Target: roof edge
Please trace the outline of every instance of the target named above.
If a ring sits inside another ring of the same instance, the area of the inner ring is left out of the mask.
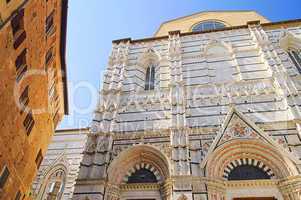
[[[68,6],[68,0],[62,0],[61,19],[61,25],[60,44],[60,49],[61,67],[62,75],[64,98],[64,114],[69,114],[68,97],[67,77],[66,60],[66,50],[67,30],[67,26]]]
[[[229,30],[231,30],[243,28],[248,28],[248,25],[251,24],[256,24],[260,22],[260,21],[256,20],[258,21],[251,21],[246,23],[248,24],[238,26],[226,27],[219,29],[203,31],[189,32],[179,33],[181,37],[182,36],[191,35],[207,33],[214,32],[219,32]],[[165,39],[169,37],[168,35],[162,35],[164,36],[150,37],[144,38],[131,40],[133,39],[129,38],[114,40],[111,42],[114,43],[119,44],[120,42],[124,42],[126,41],[132,43],[142,42],[146,42],[150,41],[157,40]],[[271,22],[259,24],[262,26],[265,27],[276,25],[283,25],[291,23],[301,23],[301,17],[300,19],[284,20],[285,21]]]
[[[89,131],[90,129],[90,127],[85,127],[81,128],[73,128],[59,129],[55,130],[55,133],[66,132],[82,131]]]
[[[268,20],[266,17],[258,13],[257,11],[253,10],[211,10],[209,11],[201,11],[188,15],[187,15],[173,19],[165,21],[164,22],[160,24],[159,28],[157,30],[154,35],[157,35],[159,31],[162,27],[164,25],[171,22],[186,18],[192,17],[192,16],[204,13],[221,12],[254,12]]]

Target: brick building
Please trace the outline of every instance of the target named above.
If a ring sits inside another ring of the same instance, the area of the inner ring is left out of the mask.
[[[0,7],[0,124],[0,199],[10,200],[11,199],[28,199],[30,195],[31,184],[37,172],[53,133],[58,123],[68,111],[65,52],[66,46],[67,0],[0,0]]]
[[[114,41],[103,83],[100,99],[87,141],[73,197],[74,200],[124,200],[128,199],[201,200],[301,200],[301,194],[301,75],[301,20],[293,20],[272,22],[253,11],[219,11],[215,12],[202,12],[163,23],[154,37],[135,40],[129,38]]]

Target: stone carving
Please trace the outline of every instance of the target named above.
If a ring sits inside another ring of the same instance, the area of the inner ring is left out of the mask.
[[[188,200],[187,196],[183,194],[182,193],[178,199],[179,200]]]
[[[156,146],[160,149],[163,154],[164,152],[164,156],[165,155],[169,158],[171,158],[172,150],[172,148],[171,148],[169,143],[164,143],[166,144],[155,144],[155,146]]]
[[[103,153],[108,151],[109,142],[107,137],[100,137],[99,135],[98,139],[97,148],[97,152],[99,152]]]
[[[221,145],[226,142],[230,140],[237,139],[246,139],[248,138],[253,139],[251,138],[256,139],[260,137],[251,127],[244,122],[235,114],[234,114],[227,128],[224,133],[224,134],[219,143],[219,145]]]
[[[121,145],[115,145],[113,148],[113,152],[114,156],[118,156],[117,155],[121,153],[119,152],[122,152],[124,148],[123,149]]]
[[[90,153],[95,151],[96,145],[96,136],[92,135],[89,135],[87,141],[85,148],[85,152],[89,152]]]

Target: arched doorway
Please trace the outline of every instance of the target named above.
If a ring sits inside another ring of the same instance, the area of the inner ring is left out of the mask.
[[[220,131],[202,162],[201,165],[205,172],[205,176],[208,177],[208,192],[209,200],[221,200],[246,199],[274,198],[278,200],[295,200],[299,199],[299,174],[298,167],[301,163],[298,158],[289,152],[282,146],[277,143],[273,138],[263,131],[255,124],[241,113],[232,107],[226,118]]]
[[[290,160],[285,158],[272,146],[258,139],[249,139],[247,140],[238,139],[227,142],[215,149],[209,157],[206,168],[206,175],[212,180],[219,180],[219,186],[223,190],[215,190],[214,187],[211,187],[209,182],[209,195],[220,197],[217,199],[234,200],[271,200],[275,199],[280,200],[284,200],[281,189],[279,187],[279,180],[293,175],[297,172]]]
[[[167,186],[170,175],[169,168],[169,164],[167,159],[159,150],[154,147],[150,145],[136,145],[121,153],[118,157],[114,159],[108,170],[109,187],[106,190],[106,199],[113,198],[109,196],[115,195],[115,197],[121,200],[138,199],[151,199],[155,200],[168,199],[169,191]],[[118,191],[118,197],[116,197],[116,191]]]

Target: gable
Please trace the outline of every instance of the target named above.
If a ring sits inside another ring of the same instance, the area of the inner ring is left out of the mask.
[[[266,18],[254,11],[208,11],[204,12],[201,12],[187,16],[168,21],[162,24],[161,25],[155,34],[156,37],[161,36],[168,35],[169,30],[170,31],[174,31],[179,30],[183,33],[184,32],[190,32],[192,28],[192,26],[202,21],[206,21],[213,20],[221,22],[227,26],[225,27],[236,26],[244,25],[249,21],[254,21],[259,20],[263,23],[266,23],[270,21],[266,19]]]
[[[288,151],[287,147],[278,143],[273,138],[263,131],[256,125],[245,116],[233,107],[232,107],[225,120],[219,132],[209,149],[207,154],[202,162],[201,166],[204,167],[211,153],[213,153],[216,149],[225,144],[234,140],[242,140],[257,139],[267,143],[272,146],[281,154],[286,157],[287,157],[296,163],[300,162],[296,156],[292,153]]]
[[[222,135],[218,141],[215,148],[217,148],[222,145],[230,141],[237,139],[261,139],[265,141],[266,142],[270,142],[264,137],[248,124],[235,112],[234,111],[231,115],[227,125],[226,124],[226,129],[224,129]]]

